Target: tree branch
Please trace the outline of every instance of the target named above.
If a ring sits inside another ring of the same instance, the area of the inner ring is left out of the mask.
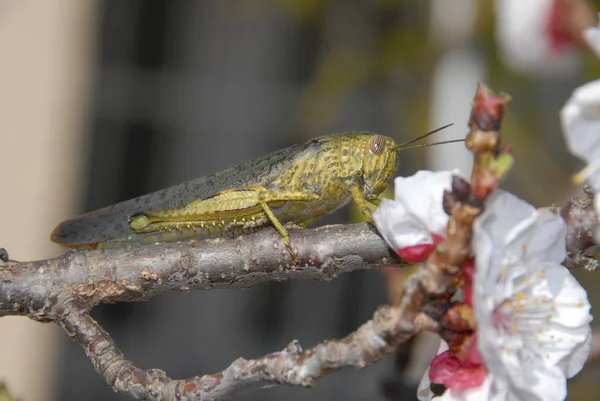
[[[290,229],[290,236],[300,258],[300,263],[293,263],[277,232],[271,228],[251,235],[148,246],[89,251],[72,251],[53,259],[30,262],[8,260],[8,255],[0,249],[0,316],[24,315],[36,320],[56,322],[82,345],[98,372],[113,389],[137,399],[157,400],[217,400],[246,389],[278,384],[310,386],[329,373],[345,367],[362,367],[383,358],[397,346],[422,330],[440,330],[439,318],[447,308],[462,266],[469,257],[473,220],[482,212],[485,199],[497,186],[510,166],[510,152],[500,147],[499,124],[509,98],[496,95],[484,87],[480,87],[475,98],[467,143],[476,160],[470,182],[455,178],[444,198],[444,206],[450,217],[445,239],[407,282],[402,295],[395,305],[381,307],[368,322],[343,339],[323,342],[303,353],[295,340],[283,350],[255,360],[238,359],[222,372],[183,380],[172,380],[159,369],[141,370],[127,360],[110,337],[89,314],[90,309],[101,303],[145,300],[167,292],[222,288],[244,288],[269,280],[308,279],[330,280],[340,274],[356,270],[401,263],[370,224],[328,226],[310,230]],[[586,199],[575,199],[560,211],[569,228],[567,265],[591,264],[590,250],[595,246],[596,215],[589,206],[593,195],[585,192]]]
[[[279,281],[293,279],[329,280],[341,274],[361,269],[377,268],[382,265],[401,264],[399,260],[371,225],[364,223],[351,225],[334,225],[311,229],[290,229],[293,246],[297,247],[300,258],[299,264],[293,264],[277,232],[271,228],[258,233],[231,238],[223,238],[120,249],[120,248],[90,251],[72,251],[53,259],[30,262],[0,262],[0,315],[25,315],[40,320],[45,320],[45,307],[50,294],[62,289],[80,297],[88,309],[100,303],[146,300],[157,295],[175,291],[187,291],[203,289],[245,288],[267,281]]]
[[[363,367],[370,363],[380,360],[395,349],[398,343],[405,341],[417,331],[430,327],[431,321],[424,316],[409,325],[402,324],[402,315],[397,308],[389,306],[381,307],[371,320],[343,339],[323,342],[303,353],[298,341],[292,341],[285,349],[254,360],[238,359],[222,372],[180,380],[171,380],[162,369],[141,370],[127,360],[110,337],[89,314],[85,302],[75,296],[60,291],[51,295],[48,306],[50,319],[62,326],[66,332],[80,343],[92,361],[96,370],[106,382],[119,392],[137,399],[157,401],[162,400],[197,400],[210,401],[229,397],[243,390],[253,389],[275,384],[311,386],[328,374],[345,367]]]

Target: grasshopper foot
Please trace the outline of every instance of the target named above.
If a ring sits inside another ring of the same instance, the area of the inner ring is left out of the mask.
[[[300,258],[298,254],[290,247],[292,246],[286,246],[287,249],[291,257],[294,262],[295,263],[296,263],[300,262]]]
[[[373,212],[369,207],[365,206],[363,207],[361,207],[361,213],[365,216],[371,221],[373,221]]]
[[[284,241],[285,243],[286,248],[291,257],[294,262],[294,263],[298,263],[300,260],[300,258],[297,252],[294,251],[289,241]]]

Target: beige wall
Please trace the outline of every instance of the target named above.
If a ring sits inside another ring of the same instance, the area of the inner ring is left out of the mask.
[[[57,255],[61,250],[49,242],[48,236],[54,225],[61,219],[73,213],[82,172],[79,167],[84,160],[84,138],[90,95],[91,73],[94,65],[96,25],[98,8],[95,0],[20,0],[0,2],[0,194],[0,247],[5,247],[13,260],[32,260]],[[55,325],[34,323],[26,318],[0,318],[0,380],[5,382],[13,394],[27,401],[50,400],[54,398],[58,340],[64,334]]]

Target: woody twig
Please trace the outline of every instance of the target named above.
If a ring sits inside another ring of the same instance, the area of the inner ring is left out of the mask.
[[[300,257],[298,265],[292,263],[277,233],[272,228],[256,234],[226,239],[191,241],[134,248],[90,251],[73,251],[54,259],[31,262],[10,261],[7,254],[0,253],[0,316],[23,315],[36,320],[58,324],[83,347],[99,374],[115,390],[136,399],[155,400],[215,400],[228,397],[241,391],[277,384],[311,386],[328,374],[346,367],[361,367],[382,359],[394,350],[396,346],[423,330],[439,330],[439,311],[443,310],[460,274],[460,267],[471,255],[470,244],[473,220],[482,212],[485,199],[497,186],[510,167],[512,160],[509,150],[500,148],[499,124],[509,99],[506,95],[496,95],[483,86],[477,89],[466,143],[476,159],[470,183],[455,177],[451,190],[445,195],[444,206],[450,216],[445,239],[410,280],[397,303],[379,308],[370,320],[343,339],[326,341],[304,351],[295,340],[283,350],[254,360],[238,359],[220,373],[177,380],[169,378],[166,373],[158,369],[142,370],[126,359],[108,334],[88,313],[99,303],[145,300],[168,292],[230,288],[245,288],[265,281],[309,278],[327,280],[350,271],[401,263],[372,226],[365,224],[323,227],[311,230],[289,230]],[[571,219],[571,225],[581,224],[582,219]]]

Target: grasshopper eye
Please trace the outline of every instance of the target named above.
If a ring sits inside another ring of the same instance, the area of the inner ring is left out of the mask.
[[[376,135],[371,142],[370,147],[370,151],[375,154],[381,154],[383,151],[385,142],[385,138],[381,135]]]

